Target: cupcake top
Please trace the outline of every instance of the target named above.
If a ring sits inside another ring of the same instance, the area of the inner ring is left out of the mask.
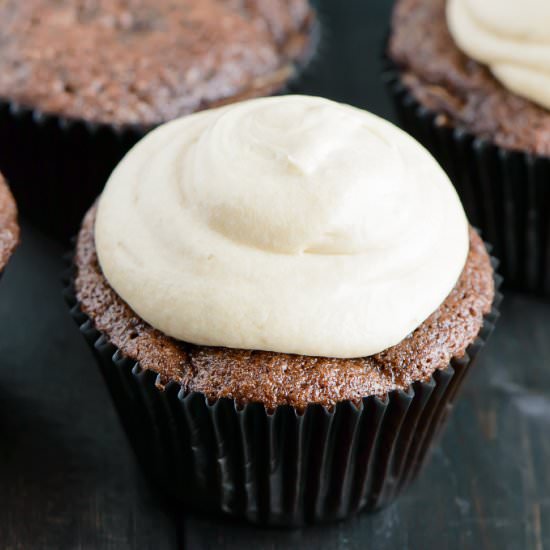
[[[204,108],[232,100],[268,94],[280,89],[293,73],[294,63],[304,58],[310,46],[310,32],[313,19],[307,0],[287,0],[278,2],[226,0],[188,0],[181,2],[166,0],[4,0],[0,5],[0,97],[46,112],[96,122],[153,125]]]
[[[449,0],[447,6],[447,19],[450,32],[458,46],[471,57],[488,65],[494,76],[510,90],[537,103],[550,110],[550,3],[546,0],[467,0]]]
[[[486,139],[501,147],[546,156],[550,155],[550,110],[511,90],[495,77],[488,65],[466,54],[450,33],[448,13],[452,5],[448,0],[397,0],[393,11],[388,51],[390,58],[399,68],[399,80],[421,105],[437,115],[437,124],[458,127],[477,137]],[[473,1],[460,7],[484,34],[498,36],[502,33],[522,52],[523,68],[527,67],[528,59],[525,48],[529,43],[528,38],[510,39],[515,33],[501,30],[511,27],[512,22],[498,23],[501,17],[512,18],[515,12],[512,3],[526,13],[517,18],[519,26],[522,20],[530,21],[527,13],[533,6],[532,2],[499,1],[492,13],[484,11],[497,4],[483,0]],[[483,23],[474,16],[479,11],[487,21],[492,17],[496,23]],[[465,36],[463,41],[468,42],[470,36]]]
[[[19,243],[19,226],[17,220],[17,208],[13,197],[2,175],[0,173],[0,271],[4,269],[13,252]]]
[[[436,161],[416,142],[391,124],[367,112],[319,98],[288,96],[253,100],[185,117],[156,129],[131,150],[112,175],[101,198],[95,224],[95,242],[101,270],[112,288],[141,318],[167,336],[192,344],[305,355],[346,358],[372,355],[397,344],[423,323],[446,300],[463,272],[469,248],[468,222],[453,187]]]

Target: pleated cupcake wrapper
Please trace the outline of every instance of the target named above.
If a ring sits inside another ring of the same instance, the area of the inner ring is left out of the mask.
[[[86,210],[92,203],[106,182],[113,168],[127,151],[146,133],[146,129],[137,127],[120,128],[103,124],[96,124],[42,113],[7,101],[0,101],[0,169],[8,180],[22,215],[30,219],[40,228],[53,236],[66,241],[76,232]]]
[[[447,172],[459,194],[471,223],[481,229],[483,236],[494,245],[494,252],[501,262],[500,269],[507,286],[550,297],[550,158],[503,148],[484,138],[477,137],[462,128],[439,122],[438,114],[421,105],[402,81],[399,69],[386,55],[384,76],[394,104],[399,121],[403,128],[421,142],[436,158]]]
[[[92,122],[44,113],[7,100],[0,100],[0,170],[7,177],[21,213],[50,235],[66,242],[75,234],[85,213],[103,188],[112,171],[128,150],[150,130],[153,126],[135,125],[119,126]],[[307,79],[319,62],[320,52],[325,50],[324,42],[325,32],[321,32],[320,25],[315,25],[311,50],[303,61],[296,64],[297,73],[277,94],[299,93],[303,77]]]
[[[124,427],[145,473],[158,486],[191,509],[228,515],[264,525],[291,526],[342,519],[361,510],[374,510],[389,504],[416,476],[434,440],[440,432],[464,377],[494,327],[501,298],[498,294],[478,336],[461,359],[453,360],[447,368],[436,371],[428,381],[414,383],[407,391],[392,391],[384,397],[365,397],[358,407],[349,401],[340,402],[331,410],[319,405],[309,405],[302,414],[290,406],[280,406],[271,412],[258,402],[239,407],[234,400],[224,398],[211,402],[201,393],[186,393],[175,381],[164,386],[156,373],[141,368],[139,364],[128,358],[94,327],[90,319],[81,311],[69,276],[65,295],[73,316],[94,353]],[[501,280],[497,274],[495,280],[497,288]]]

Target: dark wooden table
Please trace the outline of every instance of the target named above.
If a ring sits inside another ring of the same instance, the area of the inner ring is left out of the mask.
[[[414,486],[392,507],[373,516],[365,515],[338,525],[291,532],[263,530],[191,516],[168,507],[142,479],[90,354],[67,313],[60,291],[61,248],[24,224],[23,243],[0,286],[0,549],[94,549],[255,548],[259,550],[292,548],[331,549],[536,549],[550,548],[550,304],[519,295],[507,294],[498,328],[467,383],[445,435],[430,464]],[[329,29],[323,60],[308,85],[308,91],[366,107],[384,116],[391,116],[379,78],[379,54],[391,3],[383,0],[326,0],[322,2]]]

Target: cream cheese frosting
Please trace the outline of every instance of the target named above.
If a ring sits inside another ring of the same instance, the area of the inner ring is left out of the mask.
[[[470,57],[487,65],[498,80],[509,90],[550,110],[550,0],[447,0],[447,19],[449,30],[458,47]]]
[[[284,96],[251,100],[181,118],[157,128],[133,148],[114,171],[100,199],[95,224],[96,247],[101,268],[109,283],[139,316],[166,335],[194,344],[344,358],[372,355],[398,343],[423,322],[446,299],[464,268],[469,246],[468,223],[455,190],[439,165],[421,145],[390,123],[367,112],[321,98],[304,96]]]

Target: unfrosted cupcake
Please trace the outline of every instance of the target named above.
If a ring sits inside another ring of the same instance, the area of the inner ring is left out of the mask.
[[[375,115],[323,99],[304,96],[286,96],[248,101],[186,117],[160,127],[135,146],[114,171],[98,204],[85,217],[76,247],[73,286],[68,292],[75,317],[93,348],[123,422],[145,471],[170,493],[194,507],[270,524],[289,525],[342,518],[362,509],[375,509],[391,501],[416,473],[451,406],[458,387],[496,316],[493,266],[481,239],[469,226],[454,189],[434,159],[409,136]]]
[[[9,188],[1,173],[0,176],[0,276],[4,271],[12,255],[19,243],[19,236],[20,232],[17,217],[17,207]]]
[[[0,167],[11,182],[22,211],[51,233],[66,238],[73,235],[85,211],[99,193],[110,172],[126,151],[150,128],[174,118],[202,109],[241,99],[279,93],[294,76],[299,65],[306,61],[313,47],[313,14],[306,0],[286,0],[282,2],[199,0],[176,2],[165,0],[126,0],[61,2],[52,0],[7,1],[0,4],[0,142],[7,144],[0,149]]]
[[[458,190],[470,219],[494,245],[506,281],[514,287],[550,294],[550,233],[546,220],[550,203],[550,76],[550,4],[542,0],[531,0],[520,3],[513,0],[398,0],[393,15],[388,51],[388,78],[399,116],[405,128],[426,145],[444,166]]]

